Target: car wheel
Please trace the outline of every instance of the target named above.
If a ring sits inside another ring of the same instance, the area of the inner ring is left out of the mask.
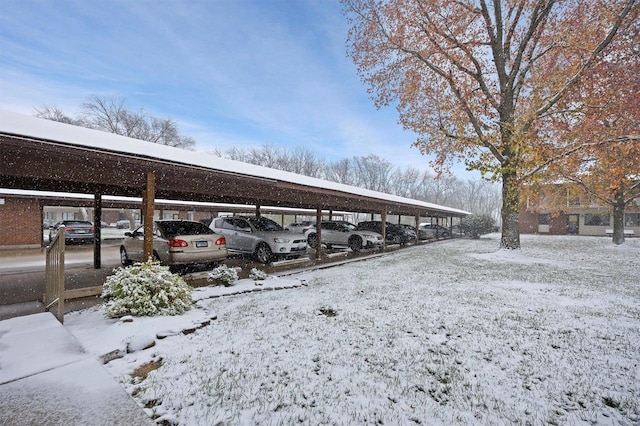
[[[265,243],[260,243],[256,248],[255,256],[258,261],[259,262],[264,264],[268,263],[271,259],[273,255],[271,250],[269,246]]]
[[[125,248],[121,246],[120,251],[120,256],[121,264],[126,267],[126,266],[130,266],[132,263],[132,262],[128,257],[128,255]]]
[[[442,234],[443,239],[444,238],[448,238],[449,237],[449,233],[446,231],[445,230]]]
[[[317,234],[313,233],[314,234],[309,234],[307,238],[308,245],[313,248],[317,247],[316,246],[317,240]]]
[[[402,240],[400,236],[393,236],[392,240],[394,244],[401,244],[402,242]]]
[[[356,237],[351,237],[349,241],[349,247],[352,251],[357,252],[361,250],[363,245],[362,240],[360,237],[354,236]]]

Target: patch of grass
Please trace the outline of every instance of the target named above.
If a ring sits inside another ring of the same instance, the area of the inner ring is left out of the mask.
[[[334,310],[330,308],[320,308],[319,311],[322,315],[324,315],[328,317],[333,317],[337,316],[337,312]]]
[[[133,371],[131,375],[135,380],[136,377],[140,381],[145,380],[150,372],[155,370],[159,368],[162,364],[162,358],[152,361],[137,368]]]

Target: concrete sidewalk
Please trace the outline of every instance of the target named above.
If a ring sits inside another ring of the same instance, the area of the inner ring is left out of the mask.
[[[0,425],[117,425],[151,425],[155,424],[97,360],[85,352],[78,341],[56,319],[51,313],[40,313],[0,321]]]

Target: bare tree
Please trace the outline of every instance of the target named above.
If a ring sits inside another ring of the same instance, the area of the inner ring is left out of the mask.
[[[327,168],[325,175],[328,180],[342,184],[356,186],[358,181],[353,163],[350,159],[346,158],[330,163]]]
[[[358,186],[375,191],[390,193],[390,185],[389,185],[391,173],[393,170],[393,165],[388,161],[374,154],[370,154],[366,156],[356,157],[352,158],[357,172],[358,182]]]
[[[75,119],[71,117],[62,112],[59,108],[54,105],[44,105],[39,108],[34,108],[36,117],[68,124],[79,126],[86,127],[83,122],[79,119]]]
[[[169,118],[163,119],[146,115],[142,110],[135,112],[126,108],[124,99],[111,97],[101,97],[93,94],[87,101],[81,105],[81,112],[77,118],[72,118],[68,116],[55,106],[45,106],[35,109],[38,117],[93,129],[164,145],[187,149],[193,149],[196,141],[190,137],[180,135],[175,122]]]

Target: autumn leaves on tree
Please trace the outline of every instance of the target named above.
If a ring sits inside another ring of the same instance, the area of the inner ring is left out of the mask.
[[[573,178],[600,170],[587,165],[599,163],[599,167],[623,167],[620,155],[637,155],[638,136],[637,92],[638,74],[627,67],[638,64],[638,0],[569,0],[561,2],[550,0],[459,0],[343,0],[344,9],[351,22],[348,49],[377,106],[396,106],[403,126],[420,135],[414,144],[422,153],[435,155],[435,169],[444,170],[455,160],[463,160],[469,169],[481,171],[486,177],[502,180],[503,192],[501,248],[519,249],[519,213],[523,190],[538,179],[548,179],[559,170],[572,171]],[[622,92],[630,96],[624,101],[632,104],[635,96],[635,110],[626,107],[623,120],[614,106]],[[626,194],[633,186],[633,172],[620,171]]]

